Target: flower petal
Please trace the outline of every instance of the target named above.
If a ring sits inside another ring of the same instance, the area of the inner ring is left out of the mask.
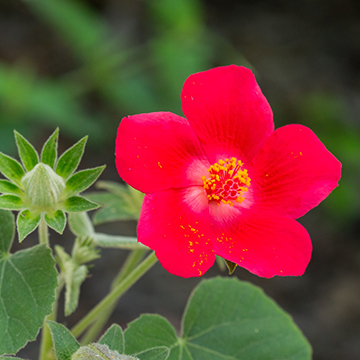
[[[230,66],[220,67],[191,75],[185,82],[181,95],[183,112],[197,135],[207,156],[212,163],[216,162],[221,158],[236,156],[244,162],[250,161],[270,134],[274,128],[271,108],[259,87],[251,70],[238,66],[232,65]]]
[[[151,194],[145,196],[138,227],[138,240],[155,251],[160,262],[166,270],[175,275],[185,277],[201,276],[213,265],[215,258],[212,241],[209,219],[208,202],[204,191],[202,187],[190,187],[185,189],[172,189]]]
[[[269,278],[276,275],[285,276],[299,276],[303,274],[310,260],[312,248],[310,238],[306,230],[297,222],[289,217],[279,215],[268,212],[257,212],[243,209],[240,217],[240,212],[232,214],[234,216],[223,218],[209,209],[212,215],[212,226],[213,230],[216,235],[215,246],[215,253],[220,256],[235,263],[253,273],[259,276]],[[235,213],[239,209],[234,209]]]
[[[186,119],[168,112],[153,113],[130,116],[122,120],[117,133],[115,154],[116,158],[116,165],[119,175],[129,184],[142,192],[149,193],[170,188],[185,187],[191,185],[199,185],[203,183],[202,176],[207,174],[207,169],[210,165],[195,134]]]
[[[282,214],[297,218],[303,215],[324,200],[337,185],[341,175],[341,164],[325,147],[310,129],[301,125],[288,125],[276,130],[270,137],[253,161],[252,180],[254,187],[255,199],[262,208],[274,210]]]

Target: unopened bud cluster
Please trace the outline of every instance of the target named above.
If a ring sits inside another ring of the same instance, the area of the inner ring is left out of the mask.
[[[58,130],[57,128],[43,146],[40,156],[31,144],[21,135],[15,131],[15,138],[21,162],[0,152],[0,171],[6,179],[0,179],[0,204],[0,209],[13,210],[19,211],[17,222],[17,226],[20,242],[29,234],[35,230],[41,221],[45,221],[48,226],[61,234],[66,226],[66,217],[65,213],[89,211],[100,207],[79,194],[94,183],[105,167],[99,167],[75,172],[84,152],[87,137],[83,138],[67,150],[58,158],[57,150]]]
[[[80,347],[72,356],[70,360],[140,360],[133,356],[126,355],[120,354],[116,351],[110,350],[108,346],[102,344],[95,343]]]
[[[53,212],[57,210],[57,205],[61,198],[65,189],[65,182],[63,178],[55,173],[55,171],[49,166],[40,162],[29,172],[22,178],[22,182],[24,190],[24,196],[30,208],[42,212]]]

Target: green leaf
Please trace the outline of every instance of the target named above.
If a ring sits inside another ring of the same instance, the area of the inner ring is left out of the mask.
[[[37,153],[33,146],[19,133],[16,131],[14,131],[15,137],[16,142],[20,158],[24,167],[27,171],[31,171],[35,166],[35,165],[39,163],[39,158]]]
[[[0,209],[13,210],[21,210],[25,208],[26,207],[21,198],[17,196],[13,195],[4,195],[0,196]]]
[[[65,213],[61,210],[57,210],[54,214],[50,215],[49,214],[45,214],[45,221],[50,228],[51,228],[60,234],[62,234],[64,230],[66,223],[66,218]]]
[[[19,162],[11,157],[8,156],[0,152],[0,171],[4,176],[10,180],[11,180],[21,187],[21,180],[24,175],[24,170]]]
[[[263,359],[269,360],[276,359],[307,360],[311,359],[311,347],[301,332],[293,322],[290,316],[281,309],[258,288],[246,282],[242,282],[235,278],[230,279],[217,278],[203,281],[194,291],[190,298],[183,316],[181,337],[178,338],[174,329],[165,319],[157,315],[144,315],[130,324],[125,332],[126,350],[127,354],[134,354],[155,346],[168,346],[171,350],[169,360],[208,359],[214,360],[221,359]]]
[[[47,321],[47,325],[48,325],[52,336],[54,348],[57,360],[71,360],[71,356],[80,348],[80,345],[66,327],[62,325],[52,321]]]
[[[81,212],[93,210],[99,207],[99,205],[88,200],[83,197],[79,196],[74,196],[67,199],[64,204],[64,210],[68,212]]]
[[[22,192],[16,185],[9,181],[5,180],[0,180],[0,193],[16,195],[22,195]]]
[[[95,233],[91,235],[90,236],[97,245],[104,248],[112,248],[133,249],[137,249],[142,248],[146,249],[147,247],[138,242],[136,237],[110,235],[101,233]]]
[[[57,128],[54,132],[47,140],[44,145],[42,149],[41,156],[41,162],[48,165],[49,166],[54,169],[57,157],[57,152],[58,140],[59,128]]]
[[[105,165],[99,167],[83,170],[78,172],[74,174],[67,180],[66,185],[66,191],[68,192],[68,196],[75,195],[85,190],[93,184],[97,179],[105,168]]]
[[[125,197],[129,196],[129,187],[128,185],[124,185],[120,183],[112,181],[99,181],[96,186],[100,189],[103,189],[120,197]]]
[[[0,360],[8,360],[6,359],[13,360],[24,360],[24,359],[16,357],[8,356],[0,356]]]
[[[111,221],[138,220],[140,215],[140,211],[144,195],[143,194],[127,185],[123,185],[112,181],[99,181],[96,185],[97,188],[106,190],[109,192],[92,192],[85,195],[90,199],[102,205],[101,209],[97,211],[93,217],[94,224],[99,224]]]
[[[106,345],[108,346],[110,350],[116,351],[120,354],[123,354],[125,346],[124,345],[124,335],[122,330],[120,326],[116,324],[113,324],[106,332],[101,338],[99,341],[100,344]]]
[[[136,211],[131,207],[123,201],[111,194],[103,194],[105,195],[109,195],[112,199],[105,203],[101,203],[100,201],[95,200],[95,197],[85,195],[89,197],[89,199],[94,201],[104,206],[96,212],[93,217],[93,221],[96,226],[103,223],[114,221],[118,221],[137,220],[139,219],[139,212]]]
[[[57,273],[55,269],[55,262],[51,255],[51,249],[44,245],[39,245],[28,249],[20,251],[14,254],[0,255],[0,340],[0,355],[5,354],[14,354],[28,342],[35,339],[39,330],[43,323],[45,318],[52,311],[52,304],[55,299],[55,289],[57,285]]]
[[[85,212],[81,212],[77,213],[69,213],[69,218],[68,216],[70,230],[74,233],[73,234],[79,237],[84,236],[89,236],[93,235],[95,231],[88,214]]]
[[[147,314],[142,316],[129,324],[124,334],[126,347],[125,350],[127,354],[132,354],[139,353],[150,348],[161,346],[172,348],[170,356],[170,359],[181,359],[179,356],[179,340],[173,327],[166,319],[159,315],[153,315]]]
[[[154,347],[138,353],[132,355],[135,356],[141,360],[165,360],[169,357],[170,353],[170,349],[168,347],[162,346],[158,346],[160,347]]]
[[[58,161],[56,168],[56,173],[65,179],[69,178],[70,175],[75,171],[79,164],[83,155],[85,147],[87,140],[88,136],[86,136],[80,140],[61,155]]]
[[[64,264],[65,266],[65,281],[66,285],[65,298],[65,316],[69,316],[71,314],[77,309],[80,292],[80,287],[86,278],[88,271],[86,266],[84,265],[77,266],[74,262],[70,260]]]
[[[87,237],[93,240],[95,244],[101,247],[106,248],[112,248],[133,249],[146,248],[145,246],[138,242],[136,237],[121,236],[117,236],[100,233],[96,233],[89,217],[87,213],[83,212],[79,213],[69,213],[69,226],[74,235],[81,237]]]
[[[24,210],[18,214],[17,221],[17,227],[19,239],[19,243],[23,241],[25,237],[35,230],[38,226],[40,222],[41,218],[40,214],[35,215],[33,214],[28,210]]]
[[[97,247],[90,238],[77,238],[72,250],[72,256],[68,255],[61,246],[55,246],[59,266],[64,277],[66,289],[65,294],[65,315],[68,316],[77,308],[81,285],[86,278],[88,273],[88,270],[86,266],[81,264],[89,262],[100,257]]]
[[[4,210],[0,210],[0,256],[1,258],[1,253],[8,253],[11,247],[14,238],[15,226],[14,216],[11,211]]]

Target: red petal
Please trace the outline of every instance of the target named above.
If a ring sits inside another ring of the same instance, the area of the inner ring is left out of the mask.
[[[273,133],[253,161],[252,181],[255,199],[259,206],[276,211],[282,214],[297,218],[303,215],[308,211],[319,204],[338,184],[341,174],[341,164],[325,147],[310,129],[301,125],[289,125],[278,129]]]
[[[197,138],[186,119],[168,112],[160,112],[131,116],[122,120],[117,133],[115,154],[116,158],[116,165],[119,175],[134,188],[146,193],[162,190],[169,188],[184,187],[191,185],[203,185],[202,176],[208,174],[207,169],[210,165],[203,151]]]
[[[155,251],[156,255],[160,262],[166,270],[175,275],[185,277],[201,276],[213,265],[215,258],[212,241],[209,219],[208,203],[205,192],[202,187],[191,187],[184,189],[173,189],[150,194],[145,196],[138,227],[138,240]]]
[[[210,162],[215,163],[219,158],[238,157],[244,162],[251,160],[274,128],[271,108],[256,82],[255,77],[249,69],[232,65],[224,67],[220,67],[191,75],[185,82],[181,96],[183,112],[197,135]]]
[[[216,235],[215,246],[215,250],[216,254],[245,268],[256,275],[268,278],[278,275],[283,276],[298,276],[303,274],[310,260],[312,248],[310,238],[306,230],[296,221],[288,217],[270,213],[259,213],[243,209],[240,217],[240,212],[238,212],[238,221],[234,221],[236,215],[223,221],[222,217],[217,214],[211,213],[214,215],[212,223],[213,230]],[[237,213],[237,208],[233,210]]]

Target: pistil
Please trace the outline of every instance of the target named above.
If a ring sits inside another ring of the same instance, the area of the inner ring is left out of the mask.
[[[203,175],[204,187],[206,191],[209,201],[214,201],[219,205],[222,203],[233,206],[235,202],[240,203],[244,200],[243,193],[248,191],[251,179],[249,178],[247,170],[243,168],[243,163],[234,157],[230,159],[221,159],[216,163],[210,166],[208,170],[210,175],[208,179]]]

